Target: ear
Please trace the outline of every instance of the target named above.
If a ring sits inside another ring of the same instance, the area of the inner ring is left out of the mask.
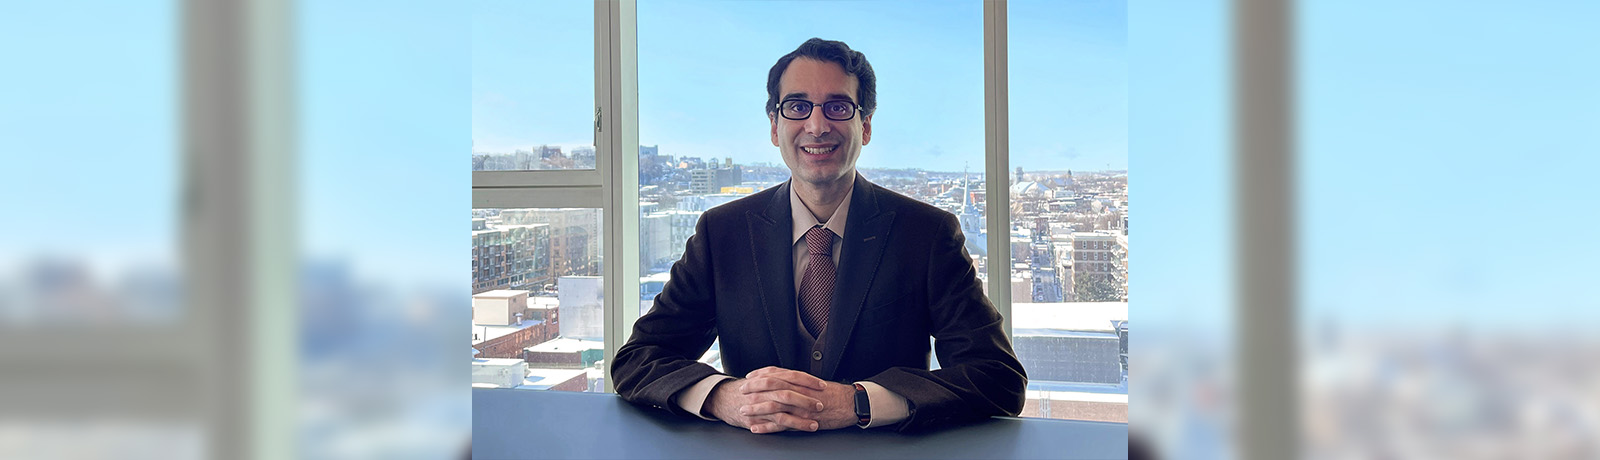
[[[871,123],[872,115],[869,115],[862,117],[863,122],[862,135],[862,145],[866,145],[870,142],[872,130],[871,129]]]
[[[780,146],[778,134],[777,118],[774,113],[769,113],[769,121],[771,125],[771,139],[772,145],[776,147]]]

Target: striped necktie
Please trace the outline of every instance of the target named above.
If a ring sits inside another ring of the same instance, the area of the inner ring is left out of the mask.
[[[826,328],[830,302],[833,294],[835,278],[835,268],[831,254],[834,232],[818,225],[809,230],[805,235],[809,253],[809,260],[804,272],[798,296],[804,325],[813,336],[819,337]]]

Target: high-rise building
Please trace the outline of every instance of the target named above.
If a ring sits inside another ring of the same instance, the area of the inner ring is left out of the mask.
[[[670,157],[659,155],[659,146],[648,146],[640,145],[639,150],[639,179],[641,185],[658,184],[673,166],[670,162]]]
[[[1118,232],[1104,231],[1072,232],[1073,255],[1072,261],[1074,281],[1083,280],[1086,284],[1111,283],[1110,289],[1116,289],[1116,300],[1124,300],[1122,296],[1126,293],[1127,272],[1125,262],[1127,251],[1127,237]],[[1075,289],[1080,296],[1088,294]]]
[[[570,156],[572,163],[572,167],[580,169],[586,169],[595,167],[596,163],[596,151],[594,147],[590,146],[579,146],[573,148]]]
[[[549,235],[550,240],[548,257],[544,258],[547,262],[548,277],[571,275],[598,275],[600,268],[600,210],[591,208],[532,208],[501,210],[499,216],[502,224],[508,226],[519,225],[546,224],[550,226]]]
[[[716,170],[708,169],[697,169],[690,171],[690,190],[692,194],[699,195],[704,195],[714,193],[721,188],[715,186],[715,176]]]
[[[682,257],[684,244],[693,233],[700,212],[696,211],[667,210],[648,213],[641,217],[639,234],[640,238],[640,247],[641,267],[648,270],[653,267],[668,265]]]
[[[691,179],[690,188],[691,193],[701,195],[719,193],[723,187],[731,187],[739,185],[742,181],[741,169],[737,166],[729,164],[727,168],[702,169],[690,170]]]
[[[499,289],[522,289],[537,290],[551,281],[550,267],[544,262],[549,256],[551,242],[550,235],[551,227],[546,224],[504,225],[492,227],[487,225],[486,219],[474,218],[472,224],[472,273],[473,293],[479,293]]]

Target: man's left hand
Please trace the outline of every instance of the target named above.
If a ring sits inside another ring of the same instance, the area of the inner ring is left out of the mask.
[[[767,388],[788,388],[822,402],[824,406],[823,410],[810,417],[819,423],[818,430],[829,430],[855,426],[858,421],[854,408],[854,398],[855,390],[853,385],[824,381],[807,373],[774,366],[770,366],[747,373],[743,386],[745,392],[763,391]],[[771,422],[762,427],[766,432],[780,431],[784,428]],[[816,390],[810,385],[818,381],[822,382],[823,390]]]

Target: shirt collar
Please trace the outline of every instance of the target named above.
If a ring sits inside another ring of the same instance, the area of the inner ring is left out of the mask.
[[[792,233],[791,245],[799,241],[811,228],[820,224],[803,202],[796,191],[794,186],[791,182],[789,195],[792,217]],[[826,224],[821,224],[842,239],[845,234],[846,223],[854,187],[854,183],[852,182],[840,205],[828,219]]]

